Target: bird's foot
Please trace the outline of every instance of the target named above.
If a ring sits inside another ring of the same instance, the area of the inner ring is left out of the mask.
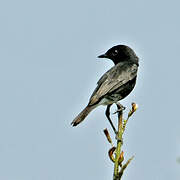
[[[127,108],[123,106],[124,105],[118,104],[117,103],[118,109],[112,114],[115,114],[123,111]]]

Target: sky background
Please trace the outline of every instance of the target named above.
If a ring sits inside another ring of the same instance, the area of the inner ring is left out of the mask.
[[[112,132],[104,113],[105,107],[100,107],[93,111],[83,123],[76,128],[71,128],[70,123],[73,119],[85,106],[88,102],[89,98],[102,74],[112,67],[113,63],[109,60],[96,58],[113,46],[119,44],[125,44],[133,48],[140,59],[140,63],[137,82],[135,89],[126,99],[120,102],[130,110],[131,102],[136,102],[139,106],[138,110],[129,121],[124,138],[123,149],[125,153],[125,158],[136,156],[123,175],[124,180],[138,179],[143,180],[180,180],[180,164],[176,161],[180,154],[180,121],[179,117],[180,85],[179,81],[180,73],[180,24],[179,20],[180,14],[179,8],[180,4],[178,0],[165,1],[161,0],[153,0],[149,1],[141,0],[127,1],[113,0],[86,1],[80,0],[73,1],[41,0],[33,0],[29,1],[21,0],[8,0],[0,2],[0,90],[0,180],[67,180],[71,179],[102,180],[112,179],[113,165],[106,154],[110,147],[103,133],[103,128],[108,128]],[[117,116],[113,116],[114,122]],[[111,111],[115,111],[115,106]]]

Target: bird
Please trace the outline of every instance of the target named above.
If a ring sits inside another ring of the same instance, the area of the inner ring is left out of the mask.
[[[105,53],[97,57],[100,58],[106,58],[112,60],[114,64],[114,66],[109,70],[101,77],[97,83],[97,86],[91,96],[87,105],[75,118],[72,122],[71,124],[72,126],[76,126],[84,120],[92,110],[96,108],[101,105],[107,106],[106,113],[106,115],[114,131],[115,131],[115,128],[114,128],[109,116],[110,114],[110,108],[112,104],[116,103],[116,104],[121,100],[128,96],[134,88],[136,83],[138,67],[139,67],[139,59],[135,53],[133,49],[132,49],[126,45],[116,45],[111,48]]]

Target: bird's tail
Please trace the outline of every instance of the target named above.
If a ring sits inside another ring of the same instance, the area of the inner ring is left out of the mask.
[[[77,117],[73,120],[71,124],[72,126],[76,126],[84,120],[87,116],[96,106],[86,106],[83,111],[80,112]]]

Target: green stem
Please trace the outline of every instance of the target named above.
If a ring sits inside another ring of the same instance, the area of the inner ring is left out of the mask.
[[[122,143],[123,143],[122,139],[123,129],[123,125],[122,120],[123,120],[122,116],[122,112],[121,110],[118,114],[118,127],[117,142],[116,154],[115,158],[114,169],[113,180],[120,180],[119,173],[119,163],[118,163],[120,156]]]

